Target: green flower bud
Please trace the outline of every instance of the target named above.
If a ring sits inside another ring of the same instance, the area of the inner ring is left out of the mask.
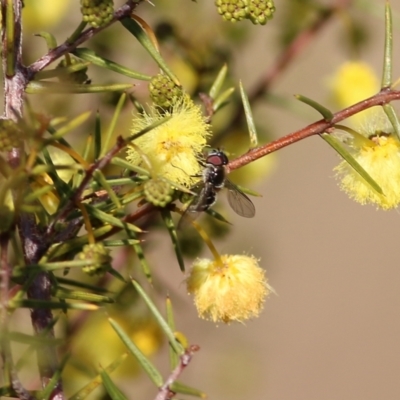
[[[164,207],[172,201],[173,188],[171,186],[168,182],[161,178],[157,178],[146,181],[144,185],[144,193],[147,201],[159,207]]]
[[[113,0],[81,0],[81,12],[83,17],[83,21],[89,23],[92,27],[97,28],[107,24],[112,19],[114,11]]]
[[[149,84],[149,89],[151,98],[154,104],[165,109],[172,107],[177,100],[183,96],[182,89],[178,86],[167,76],[163,74],[158,74],[152,78]]]
[[[104,275],[110,267],[112,259],[109,254],[109,250],[105,248],[102,243],[97,243],[93,244],[88,244],[84,246],[82,250],[76,257],[80,260],[88,260],[92,261],[92,264],[83,267],[84,272],[91,276],[96,275]]]
[[[253,24],[265,25],[270,18],[271,20],[275,11],[275,8],[273,0],[245,0],[247,7],[246,5],[247,18],[251,20]]]
[[[222,16],[224,20],[228,21],[233,22],[241,21],[242,19],[247,18],[248,13],[246,9],[246,4],[245,0],[216,0],[215,3],[217,7],[218,13]]]
[[[11,120],[7,119],[0,119],[0,151],[11,151],[12,148],[16,148],[21,146],[21,142],[23,133],[21,129],[18,124]]]

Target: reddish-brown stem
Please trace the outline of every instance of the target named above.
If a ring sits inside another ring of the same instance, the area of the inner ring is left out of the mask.
[[[326,132],[336,124],[353,115],[372,107],[386,104],[392,101],[400,99],[400,91],[396,91],[389,88],[384,88],[377,94],[369,98],[351,106],[334,114],[332,119],[328,121],[324,119],[322,119],[307,126],[297,131],[264,145],[250,150],[245,154],[230,162],[226,169],[228,173],[231,171],[244,166],[268,154],[311,136],[321,134]]]
[[[116,11],[111,21],[107,24],[98,28],[90,28],[84,31],[71,43],[67,41],[53,49],[29,66],[27,70],[29,75],[29,78],[32,79],[36,73],[42,70],[54,61],[63,55],[74,50],[78,46],[109,26],[110,25],[123,18],[128,17],[142,0],[135,1],[129,0]]]
[[[172,398],[173,393],[171,389],[172,384],[177,380],[183,371],[189,364],[192,358],[193,354],[199,350],[199,346],[195,345],[191,345],[186,349],[184,354],[180,356],[180,361],[176,367],[172,372],[165,382],[160,388],[155,400],[167,400]]]

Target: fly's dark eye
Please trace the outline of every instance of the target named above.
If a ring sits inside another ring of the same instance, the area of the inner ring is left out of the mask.
[[[225,165],[227,165],[229,162],[228,157],[224,154],[226,153],[220,152],[220,156],[222,160],[222,164]]]
[[[217,167],[220,166],[224,165],[223,160],[223,158],[218,154],[211,154],[213,155],[209,155],[206,160],[207,163]]]
[[[208,156],[206,160],[207,163],[212,164],[212,165],[217,167],[227,165],[229,161],[226,155],[221,151],[212,151]]]

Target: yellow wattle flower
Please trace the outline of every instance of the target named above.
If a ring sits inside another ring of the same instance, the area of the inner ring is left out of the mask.
[[[186,283],[188,292],[194,295],[194,300],[200,317],[214,321],[228,323],[232,321],[243,321],[258,316],[262,309],[266,298],[272,290],[267,281],[264,270],[259,267],[257,259],[251,256],[239,255],[222,255],[220,260],[197,259],[194,263]]]
[[[30,33],[36,33],[41,30],[49,29],[59,23],[62,18],[66,16],[65,14],[72,0],[58,0],[54,1],[42,0],[25,0],[22,16],[23,28]]]
[[[375,94],[379,91],[380,88],[378,79],[374,71],[367,63],[359,61],[349,61],[342,64],[335,73],[329,80],[329,84],[332,99],[336,106],[340,108],[346,108]],[[360,122],[371,114],[371,111],[376,114],[376,108],[371,108],[355,115],[349,118],[354,122]]]
[[[198,106],[187,96],[184,96],[174,104],[171,112],[167,111],[163,114],[153,106],[150,111],[134,118],[132,128],[133,134],[167,117],[171,117],[168,121],[138,138],[134,142],[147,157],[152,165],[152,172],[156,175],[179,185],[190,187],[196,183],[202,168],[199,162],[201,153],[207,142],[207,138],[210,134],[210,127]],[[143,164],[142,155],[133,147],[127,147],[127,160],[133,164],[139,166]]]
[[[335,169],[337,175],[341,180],[339,185],[350,197],[361,204],[373,204],[384,210],[392,209],[398,206],[400,202],[400,142],[394,135],[382,135],[374,137],[354,151],[353,157],[375,181],[382,188],[383,194],[376,192],[344,159]]]

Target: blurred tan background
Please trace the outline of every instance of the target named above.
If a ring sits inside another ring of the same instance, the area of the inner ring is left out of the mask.
[[[258,214],[251,221],[229,214],[234,224],[230,237],[218,243],[220,253],[252,253],[261,259],[269,280],[278,295],[271,295],[260,318],[245,324],[219,325],[198,319],[191,297],[186,296],[183,278],[175,261],[165,233],[154,235],[158,252],[172,256],[169,265],[154,253],[148,258],[162,274],[160,281],[166,283],[175,306],[178,329],[186,333],[191,343],[201,347],[182,377],[184,382],[203,389],[211,399],[326,400],[400,400],[400,215],[398,211],[376,211],[372,206],[359,206],[338,189],[332,170],[339,160],[335,153],[319,138],[311,138],[284,149],[277,154],[275,170],[263,183],[251,185],[264,196],[254,199]],[[299,93],[326,104],[328,96],[326,80],[349,55],[341,46],[343,23],[334,18],[308,46],[274,85],[272,91],[288,97]],[[251,39],[248,49],[241,48],[232,64],[236,80],[242,79],[245,88],[251,88],[277,57],[276,38],[279,28],[280,2],[276,0],[276,19],[263,27],[249,27]],[[191,21],[182,28],[186,35],[199,37],[220,20],[211,1],[202,0],[197,3],[180,0],[166,4],[142,5],[137,14],[152,21],[154,12],[164,12],[173,21]],[[257,106],[255,113],[257,123],[267,126],[275,139],[298,129],[320,118],[304,105],[304,117],[294,116],[289,112],[264,103]],[[381,70],[384,30],[383,1],[375,1],[382,6],[378,15],[353,11],[370,26],[370,42],[361,55],[379,74]],[[128,390],[132,399],[149,399],[156,395],[153,386],[144,378],[141,387]],[[395,24],[395,79],[400,75],[400,31]],[[394,0],[392,5],[399,19],[399,2]],[[168,371],[164,356],[157,361]],[[84,97],[79,97],[80,105],[85,104]],[[38,54],[44,51],[39,45]]]

